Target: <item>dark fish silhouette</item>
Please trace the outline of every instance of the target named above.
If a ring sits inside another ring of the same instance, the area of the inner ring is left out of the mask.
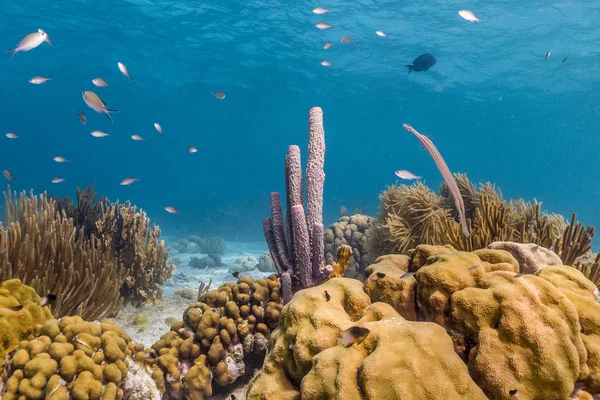
[[[412,65],[405,65],[408,69],[409,73],[413,71],[419,72],[423,71],[427,71],[434,66],[437,62],[436,58],[430,54],[423,54],[418,57],[414,60]]]
[[[23,305],[20,305],[16,306],[7,306],[7,308],[13,311],[18,311],[22,309],[23,309]]]
[[[331,298],[328,292],[326,291],[324,291],[324,296],[325,294],[326,301],[330,301]]]
[[[233,272],[232,274],[234,278],[235,277],[237,280],[239,277],[239,272],[235,271],[237,272]]]
[[[37,304],[42,307],[47,305],[55,300],[56,300],[56,295],[52,294],[48,294]]]

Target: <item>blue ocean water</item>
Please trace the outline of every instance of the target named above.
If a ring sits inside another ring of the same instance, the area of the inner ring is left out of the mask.
[[[341,205],[377,213],[378,193],[395,181],[394,170],[406,169],[425,177],[426,183],[435,188],[443,179],[415,137],[401,128],[405,122],[431,137],[453,172],[465,172],[474,181],[492,181],[506,197],[542,200],[546,209],[569,216],[574,210],[585,224],[600,225],[600,141],[597,129],[600,112],[600,3],[591,1],[382,1],[221,1],[217,2],[145,0],[65,1],[3,0],[0,5],[0,39],[5,49],[13,48],[24,36],[40,28],[46,31],[56,47],[45,44],[27,53],[5,54],[0,63],[0,169],[10,169],[17,182],[16,188],[73,196],[76,188],[93,184],[101,195],[134,202],[168,233],[222,234],[229,239],[262,239],[261,219],[269,215],[268,194],[275,190],[283,191],[283,159],[289,144],[298,144],[306,156],[308,110],[313,106],[323,107],[326,138],[325,224],[335,221]],[[114,123],[86,107],[80,94],[91,89],[119,113],[113,114]],[[422,53],[433,53],[439,62],[430,71],[408,74],[405,66]],[[464,21],[457,11],[469,8],[486,21],[481,24]],[[40,86],[27,83],[35,75],[51,75],[53,80]],[[133,79],[130,83],[116,68],[119,61],[127,65]],[[96,88],[90,81],[99,76],[111,84],[109,88]],[[139,177],[141,181],[129,186],[118,185],[125,177]],[[100,139],[90,136],[92,130],[104,130],[112,136]],[[88,124],[82,126],[76,113],[79,108],[87,114]],[[335,26],[323,32],[314,26],[322,20]],[[310,12],[317,5],[331,10],[323,16]],[[178,207],[182,215],[167,214],[164,206]],[[227,95],[221,102],[210,94],[220,90]],[[3,136],[12,130],[21,136],[14,141]],[[67,157],[69,163],[54,163],[54,156]],[[143,135],[145,142],[131,141],[131,134]],[[344,35],[350,35],[355,43],[339,43]],[[153,122],[161,123],[164,134],[155,132]],[[326,51],[321,47],[329,40],[335,45]],[[196,154],[186,152],[189,145],[199,148]],[[56,176],[66,181],[55,185],[50,182]],[[375,30],[383,30],[388,37],[377,37]],[[323,59],[332,62],[329,68],[320,64]]]

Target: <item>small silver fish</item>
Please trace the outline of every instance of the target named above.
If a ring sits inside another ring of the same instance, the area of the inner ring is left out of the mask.
[[[198,149],[192,146],[189,146],[188,148],[188,152],[191,153],[195,153],[199,150]]]
[[[29,80],[30,83],[39,85],[53,79],[49,76],[48,77],[40,76],[35,76]]]
[[[155,128],[161,135],[163,132],[162,128],[160,124],[155,122],[154,125]]]
[[[111,112],[119,112],[118,110],[110,109],[107,106],[101,99],[98,95],[93,92],[89,91],[85,91],[81,94],[86,105],[98,113],[104,113],[111,122],[114,122],[110,115]]]
[[[387,33],[386,35],[383,31],[379,30],[375,32],[378,36],[383,37],[387,37]]]
[[[135,182],[139,181],[139,179],[137,178],[128,177],[128,178],[123,179],[120,184],[121,185],[130,185]]]
[[[477,266],[473,266],[469,268],[469,271],[473,271],[479,267]]]
[[[472,11],[466,10],[461,10],[457,12],[459,13],[458,14],[464,19],[471,22],[476,22],[480,23],[483,21],[477,17]]]
[[[108,87],[109,85],[104,79],[99,77],[100,78],[96,78],[92,79],[92,82],[95,86],[100,87]]]
[[[130,137],[135,141],[145,141],[145,139],[139,135],[135,134]]]
[[[312,11],[314,14],[321,15],[326,13],[330,11],[329,10],[322,7],[317,7],[312,10]]]
[[[36,48],[45,42],[52,46],[54,46],[46,32],[41,29],[38,29],[37,32],[32,33],[24,37],[14,49],[8,50],[4,52],[12,52],[12,59],[18,52],[26,52]]]
[[[58,163],[64,163],[69,161],[66,158],[59,156],[55,157],[54,156],[53,160]]]
[[[165,206],[165,210],[170,213],[173,214],[180,214],[180,213],[176,208],[171,206],[167,206],[166,208]]]
[[[118,67],[122,74],[126,77],[131,81],[132,79],[129,73],[127,68],[123,63],[119,62],[118,63]]]
[[[85,125],[87,121],[85,114],[79,110],[78,110],[77,114],[79,117],[82,124]]]
[[[333,26],[326,22],[319,22],[315,25],[318,29],[323,30],[324,30],[332,28]]]
[[[10,139],[15,139],[19,137],[19,135],[13,132],[8,132],[10,133],[6,133],[5,136]]]
[[[100,138],[109,136],[110,135],[102,131],[96,130],[91,132],[91,135],[95,137]]]
[[[551,51],[548,51],[545,56],[545,60],[548,60],[549,59],[551,55]]]
[[[386,274],[379,272],[378,272],[369,276],[369,280],[373,281],[377,281],[377,280],[385,278]]]
[[[327,50],[328,49],[332,47],[333,46],[333,42],[328,42],[323,45],[323,49]]]
[[[54,184],[60,183],[64,182],[65,179],[64,178],[56,177],[54,178],[50,181]]]
[[[325,67],[328,67],[332,65],[329,61],[325,60],[320,63],[320,64]]]
[[[592,262],[593,261],[589,258],[587,257],[585,258],[584,258],[577,260],[577,262],[583,265],[586,265]]]
[[[416,274],[413,272],[407,272],[401,276],[401,279],[408,279],[414,276]]]
[[[364,327],[354,326],[342,332],[342,338],[338,339],[338,343],[342,344],[346,347],[349,347],[356,343],[360,343],[370,334],[370,330]]]
[[[10,181],[14,183],[16,183],[16,182],[12,174],[9,170],[3,170],[3,176]]]
[[[417,180],[422,178],[422,176],[417,176],[410,172],[411,171],[403,170],[398,170],[394,172],[396,176],[402,179],[409,180]]]
[[[218,92],[214,93],[212,91],[211,94],[216,98],[220,100],[226,99],[224,98],[226,97],[225,94],[222,92]]]

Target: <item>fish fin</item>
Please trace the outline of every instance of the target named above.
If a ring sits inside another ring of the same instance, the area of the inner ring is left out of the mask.
[[[15,56],[17,52],[17,50],[15,47],[14,49],[6,50],[5,49],[4,53],[13,53],[11,54],[11,58],[12,60]]]
[[[107,107],[106,111],[111,112],[120,112],[119,110],[113,109],[108,109]]]
[[[408,73],[410,74],[414,68],[414,66],[412,65],[406,65],[406,66],[408,69]]]
[[[114,121],[110,115],[109,112],[105,112],[105,114],[110,121],[114,123]]]

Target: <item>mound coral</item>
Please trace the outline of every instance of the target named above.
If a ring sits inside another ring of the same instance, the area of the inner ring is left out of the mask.
[[[79,317],[64,317],[59,320],[49,318],[39,329],[38,335],[28,340],[22,340],[8,359],[9,371],[3,378],[3,400],[63,399],[86,400],[92,399],[109,400],[123,398],[125,390],[136,382],[127,381],[129,368],[133,358],[137,358],[143,362],[146,357],[143,346],[133,343],[128,335],[121,329],[110,323],[86,322]],[[145,375],[147,383],[145,398],[159,400],[159,394],[156,386],[142,367],[142,371],[135,375]]]
[[[408,321],[403,318],[387,303],[372,303],[359,281],[346,278],[335,278],[317,287],[300,291],[282,311],[280,326],[273,334],[272,347],[262,369],[251,383],[248,393],[248,400],[319,399],[485,399],[483,393],[471,379],[468,370],[454,351],[452,341],[441,326]],[[363,342],[347,347],[337,344],[342,331],[354,326],[360,326],[370,331]]]
[[[4,366],[4,361],[7,354],[11,352],[21,341],[33,338],[34,334],[39,333],[41,327],[44,322],[52,317],[48,307],[42,307],[38,304],[41,299],[36,293],[34,289],[22,284],[20,280],[15,279],[5,281],[0,284],[0,367]]]
[[[443,184],[439,195],[419,182],[412,185],[390,186],[380,195],[381,205],[375,228],[368,230],[367,253],[371,261],[384,254],[395,253],[404,253],[420,244],[449,244],[459,250],[470,251],[483,248],[496,241],[510,241],[522,243],[532,243],[548,248],[556,253],[565,265],[574,265],[576,260],[589,253],[594,232],[593,226],[585,228],[577,221],[574,213],[569,225],[561,216],[541,211],[541,202],[527,203],[522,199],[506,201],[502,198],[502,194],[490,183],[482,184],[478,187],[470,183],[465,174],[456,174],[455,180],[464,202],[465,213],[469,235],[465,235],[462,226],[457,220],[459,214],[449,189]]]
[[[207,399],[220,388],[232,384],[238,379],[248,374],[262,362],[272,329],[277,327],[282,306],[281,301],[281,291],[277,276],[271,275],[268,279],[254,281],[249,277],[242,277],[235,283],[226,283],[217,289],[208,291],[202,295],[198,303],[192,305],[185,310],[183,320],[172,325],[170,331],[162,336],[152,347],[157,356],[156,362],[165,380],[159,385],[165,389],[167,398],[178,399],[185,397],[192,400]]]
[[[332,264],[340,246],[345,244],[352,248],[352,255],[346,277],[357,277],[364,274],[364,270],[368,265],[368,261],[366,256],[367,240],[366,234],[374,223],[373,218],[365,215],[354,215],[350,217],[346,216],[341,217],[324,232],[325,248],[325,260],[327,264]]]
[[[504,250],[487,248],[471,252],[458,251],[451,246],[420,245],[403,255],[384,255],[365,270],[365,284],[344,278],[335,278],[317,287],[299,291],[281,312],[280,326],[272,335],[270,350],[263,366],[248,388],[248,399],[380,399],[384,398],[421,399],[457,399],[472,398],[557,400],[590,398],[600,394],[600,291],[574,267],[548,264],[546,259],[517,259],[511,253],[515,246],[504,244]],[[368,332],[363,339],[345,346],[337,344],[342,332],[351,327],[367,328]]]
[[[324,228],[322,222],[323,190],[325,175],[323,170],[325,151],[325,146],[322,109],[314,107],[309,112],[308,160],[306,170],[306,215],[304,209],[303,180],[299,147],[295,145],[289,146],[285,162],[286,203],[287,211],[285,224],[280,194],[274,191],[270,196],[271,216],[263,221],[263,229],[266,241],[276,269],[281,278],[284,304],[291,299],[292,291],[312,286],[328,277],[332,271],[324,265]]]

